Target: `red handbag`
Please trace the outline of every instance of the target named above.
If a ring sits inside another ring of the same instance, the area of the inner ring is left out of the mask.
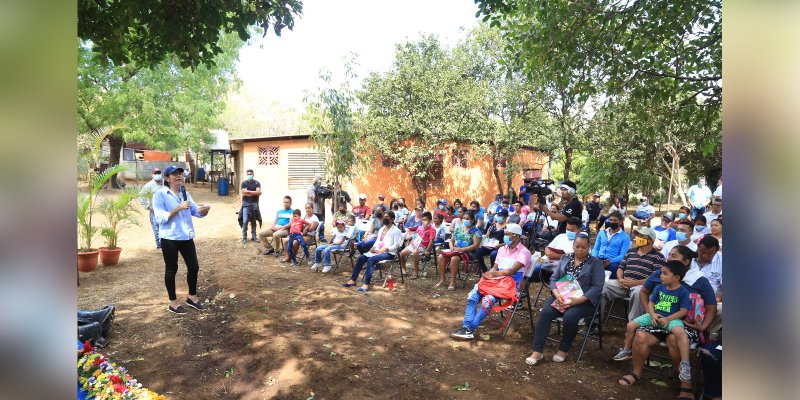
[[[512,276],[505,276],[498,279],[491,279],[481,278],[478,283],[478,290],[480,295],[484,296],[489,295],[493,296],[497,299],[507,299],[512,303],[518,301],[518,295],[516,283]],[[496,306],[491,309],[492,312],[497,312],[508,307],[509,302],[501,305]],[[484,311],[489,315],[489,311],[484,307]]]

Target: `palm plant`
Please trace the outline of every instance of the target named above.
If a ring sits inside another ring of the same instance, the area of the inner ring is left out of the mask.
[[[99,209],[106,218],[106,224],[102,227],[101,234],[106,238],[107,248],[114,251],[117,247],[118,236],[122,229],[132,224],[138,225],[139,223],[136,217],[139,213],[135,208],[132,201],[138,197],[138,192],[134,189],[125,189],[117,197],[104,199],[99,205]]]
[[[98,231],[98,228],[94,226],[92,220],[98,195],[105,184],[115,174],[126,171],[126,166],[118,165],[96,174],[91,168],[99,159],[102,143],[105,138],[121,126],[113,126],[100,129],[84,135],[81,148],[79,149],[78,164],[79,173],[86,174],[89,185],[89,193],[79,193],[77,197],[77,220],[79,231],[80,242],[79,252],[92,252],[92,240]]]

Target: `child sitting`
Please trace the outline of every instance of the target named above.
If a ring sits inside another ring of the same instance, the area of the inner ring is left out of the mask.
[[[315,261],[311,269],[316,272],[322,262],[324,266],[322,272],[327,273],[331,268],[330,253],[335,250],[344,249],[348,239],[344,221],[340,220],[336,220],[335,223],[336,229],[333,234],[328,245],[321,245],[316,248]],[[323,252],[324,254],[324,264],[323,261]]]
[[[304,252],[308,265],[312,265],[312,261],[309,253],[308,246],[305,241],[303,236],[308,225],[309,227],[310,223],[302,218],[300,209],[295,209],[292,214],[292,218],[290,221],[290,226],[287,247],[288,260],[282,260],[282,262],[290,261],[292,266],[299,266],[293,249],[293,241],[297,240]]]
[[[399,254],[399,258],[401,269],[405,273],[406,260],[408,256],[413,254],[414,266],[414,273],[410,279],[419,279],[419,267],[420,255],[429,253],[433,245],[433,241],[436,235],[436,231],[430,222],[432,218],[431,213],[426,211],[422,213],[421,220],[422,225],[415,228],[413,232],[409,232],[410,242]]]
[[[680,261],[673,260],[666,263],[661,269],[661,284],[655,287],[648,303],[648,312],[629,322],[627,326],[624,348],[618,354],[614,356],[614,360],[620,361],[630,359],[632,355],[632,346],[636,330],[642,330],[663,340],[668,334],[673,334],[677,340],[680,351],[681,360],[679,368],[679,378],[684,381],[691,381],[691,373],[689,357],[689,344],[687,335],[684,329],[683,319],[691,306],[690,293],[687,288],[681,285],[681,281],[689,268]],[[628,381],[623,376],[622,381]]]

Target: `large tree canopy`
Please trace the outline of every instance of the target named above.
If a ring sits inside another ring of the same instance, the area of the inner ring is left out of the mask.
[[[216,56],[224,51],[219,42],[223,33],[236,33],[243,42],[249,39],[254,25],[261,27],[265,35],[270,27],[279,37],[283,28],[293,29],[295,16],[302,14],[302,3],[298,0],[203,0],[181,1],[147,0],[78,0],[78,38],[93,42],[97,53],[118,65],[132,63],[145,66],[152,66],[160,63],[173,54],[181,67],[196,67],[201,64],[213,66]]]

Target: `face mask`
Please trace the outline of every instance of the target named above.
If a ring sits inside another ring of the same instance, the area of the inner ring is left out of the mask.
[[[505,236],[504,235],[503,240],[506,245],[510,245],[512,242],[509,236]]]
[[[152,177],[154,180],[161,181],[162,179],[162,175],[160,174],[153,174]]]
[[[620,226],[619,223],[608,223],[608,227],[612,230],[616,230],[619,229]]]
[[[577,234],[575,233],[577,232],[567,231],[566,233],[568,240],[572,241],[573,240],[574,240]]]
[[[676,237],[679,242],[681,242],[685,241],[687,237],[686,233],[682,232],[676,232]]]
[[[496,216],[498,217],[495,217],[496,222],[498,222],[502,223],[505,219],[505,217],[500,216]]]
[[[472,221],[467,220],[463,220],[462,225],[463,223],[463,226],[468,228],[469,226],[470,228],[471,222]]]
[[[648,241],[647,239],[640,237],[638,237],[635,239],[635,243],[637,247],[643,247],[647,245]]]
[[[387,225],[392,222],[390,218],[384,218],[383,221],[384,224]]]
[[[702,232],[704,230],[705,226],[699,225],[694,227],[697,232]]]
[[[439,206],[438,208],[442,210],[446,209],[445,208],[445,206],[443,205],[439,205]]]
[[[247,180],[253,180],[254,176],[252,175],[247,175]]]
[[[679,219],[685,219],[686,217],[686,213],[679,213],[678,216]]]

